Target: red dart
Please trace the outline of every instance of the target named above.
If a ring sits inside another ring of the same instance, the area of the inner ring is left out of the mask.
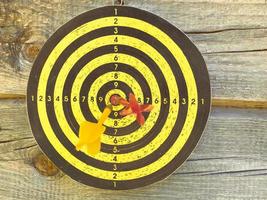
[[[130,115],[132,114],[136,115],[136,119],[138,123],[142,126],[144,124],[145,120],[145,119],[142,113],[145,112],[149,112],[153,109],[153,105],[149,104],[139,104],[135,97],[131,92],[129,95],[129,101],[126,100],[119,96],[115,95],[111,97],[111,102],[113,105],[117,105],[120,104],[125,106],[125,107],[119,114],[122,116]]]
[[[120,104],[124,106],[128,106],[129,104],[129,102],[123,98],[117,95],[112,95],[110,100],[111,104],[115,106]]]

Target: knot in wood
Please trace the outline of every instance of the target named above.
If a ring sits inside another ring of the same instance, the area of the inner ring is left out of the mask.
[[[38,43],[28,43],[24,44],[24,45],[22,49],[22,53],[25,59],[29,61],[29,62],[33,62],[36,57],[38,54],[41,48],[42,44]]]
[[[37,169],[40,174],[47,176],[55,176],[59,171],[57,167],[43,154],[40,154],[35,157],[34,156],[33,163],[34,167]]]

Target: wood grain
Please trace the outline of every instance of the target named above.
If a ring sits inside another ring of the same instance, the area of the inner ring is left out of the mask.
[[[254,108],[263,109],[267,109],[267,102],[265,101],[248,101],[240,100],[222,99],[213,99],[212,102],[212,106],[217,107],[224,107],[241,108]]]
[[[210,1],[186,1],[186,2],[170,0],[160,1],[151,0],[147,1],[126,1],[127,5],[138,7],[155,13],[165,18],[186,32],[203,54],[209,70],[213,94],[213,98],[220,99],[232,99],[244,101],[267,101],[267,91],[262,89],[267,87],[267,24],[267,8],[263,1],[233,1],[212,0]],[[28,76],[34,59],[39,50],[48,37],[60,26],[76,15],[99,6],[107,5],[111,5],[113,1],[81,1],[77,4],[73,4],[68,1],[51,1],[44,3],[27,0],[25,1],[4,1],[4,3],[0,3],[0,9],[2,12],[0,16],[0,36],[0,78],[1,82],[0,87],[0,93],[5,94],[14,94],[25,95]]]
[[[59,0],[42,1],[28,0],[1,0],[0,5],[0,155],[0,199],[51,199],[55,200],[106,199],[110,200],[133,199],[221,199],[252,199],[265,200],[267,195],[267,108],[267,5],[265,0],[136,0],[125,0],[125,4],[150,11],[166,19],[185,32],[196,45],[203,55],[208,67],[212,89],[213,105],[221,107],[241,107],[247,109],[225,108],[213,108],[205,132],[197,147],[185,164],[166,180],[137,190],[115,192],[97,189],[85,186],[74,181],[63,173],[58,171],[40,151],[31,133],[28,123],[25,102],[27,80],[34,60],[47,38],[52,35],[55,30],[72,18],[85,11],[98,7],[112,4],[112,0],[81,0],[77,1]],[[249,109],[254,107],[266,109]]]
[[[100,199],[123,199],[127,198],[134,199],[185,199],[190,196],[190,199],[265,199],[267,194],[267,190],[265,186],[267,183],[267,136],[266,132],[267,128],[267,110],[247,109],[213,109],[206,129],[197,147],[186,163],[171,176],[165,180],[147,187],[131,191],[114,192],[110,191],[96,189],[82,185],[74,181],[62,173],[55,176],[42,176],[39,171],[35,168],[33,161],[40,152],[32,135],[27,122],[26,109],[24,100],[0,100],[0,111],[1,115],[0,122],[0,199],[42,199]]]

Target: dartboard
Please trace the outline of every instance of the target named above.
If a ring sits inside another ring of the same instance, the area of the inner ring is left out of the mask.
[[[210,108],[210,84],[207,69],[203,58],[195,46],[185,34],[165,20],[149,12],[132,7],[122,6],[107,6],[86,12],[69,21],[55,32],[47,41],[37,57],[30,73],[27,92],[27,105],[29,120],[33,134],[41,149],[56,166],[69,176],[78,181],[87,185],[99,188],[119,190],[141,187],[156,182],[165,178],[175,171],[187,158],[193,150],[199,140],[207,121]],[[84,121],[97,122],[113,95],[117,95],[127,100],[130,94],[134,94],[138,103],[154,105],[152,110],[143,114],[145,121],[143,125],[138,124],[134,115],[121,116],[119,112],[125,107],[121,105],[114,105],[110,114],[104,124],[105,130],[101,137],[101,151],[95,155],[90,155],[82,148],[79,152],[75,147],[79,139],[79,127]]]

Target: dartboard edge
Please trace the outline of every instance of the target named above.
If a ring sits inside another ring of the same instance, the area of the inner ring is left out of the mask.
[[[203,132],[207,122],[211,105],[211,92],[209,76],[204,59],[195,45],[182,31],[164,19],[147,11],[127,6],[107,6],[88,11],[77,16],[59,28],[46,42],[36,58],[29,76],[26,99],[29,123],[34,136],[43,153],[61,170],[73,179],[86,185],[98,188],[116,190],[134,189],[155,183],[166,178],[184,163],[196,146]],[[145,121],[143,126],[139,125],[133,115],[125,116],[118,116],[124,106],[116,106],[104,124],[107,129],[101,137],[101,151],[95,156],[88,155],[85,148],[78,152],[75,147],[79,139],[79,127],[82,122],[87,121],[96,123],[112,95],[120,95],[127,99],[130,93],[134,94],[140,104],[152,104],[154,109],[149,113],[144,113]]]

